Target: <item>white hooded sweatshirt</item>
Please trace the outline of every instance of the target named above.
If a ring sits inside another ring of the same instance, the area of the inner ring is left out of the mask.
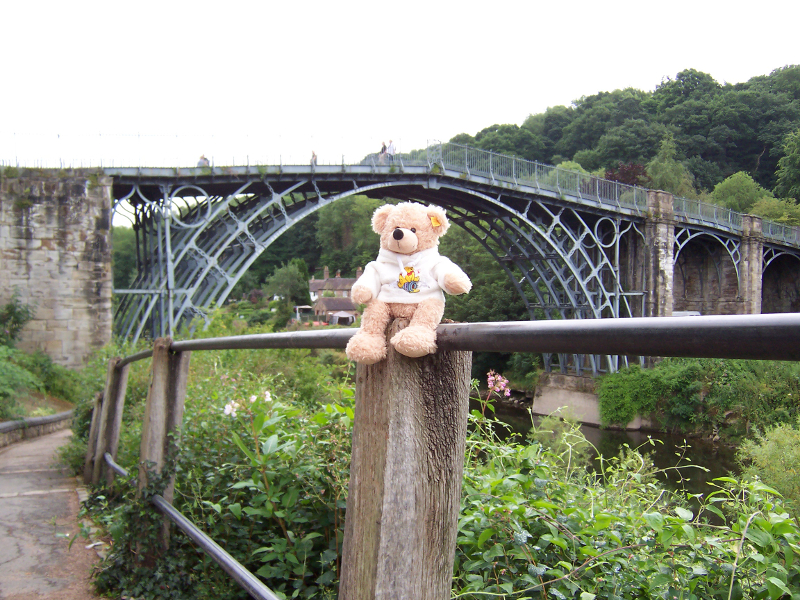
[[[432,248],[408,255],[398,253],[382,248],[379,252],[377,259],[367,265],[363,274],[355,283],[354,287],[360,285],[366,287],[372,292],[373,298],[389,303],[418,303],[427,299],[436,298],[444,302],[443,286],[445,276],[449,273],[456,273],[466,276],[460,268],[447,258],[439,255],[438,248]]]

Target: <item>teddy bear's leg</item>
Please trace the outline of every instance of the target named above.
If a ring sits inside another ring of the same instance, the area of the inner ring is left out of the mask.
[[[382,301],[374,300],[367,305],[362,318],[361,327],[358,333],[350,339],[346,347],[346,353],[349,359],[364,364],[373,364],[383,360],[386,356],[387,351],[385,335],[385,330],[390,318],[390,313],[388,305]]]
[[[441,320],[444,310],[444,302],[437,299],[430,299],[419,303],[413,313],[409,326],[393,336],[390,341],[398,352],[409,357],[421,357],[435,352],[437,348],[436,343],[436,329]]]

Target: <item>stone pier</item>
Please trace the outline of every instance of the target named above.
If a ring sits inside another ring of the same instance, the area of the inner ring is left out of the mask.
[[[57,363],[72,368],[82,367],[93,350],[111,341],[112,323],[111,298],[112,293],[110,227],[112,201],[111,180],[98,171],[23,169],[6,167],[0,171],[0,306],[5,306],[16,290],[21,301],[35,307],[34,318],[23,330],[17,347],[26,351],[43,350]]]

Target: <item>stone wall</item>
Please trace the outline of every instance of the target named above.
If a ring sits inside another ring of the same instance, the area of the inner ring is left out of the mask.
[[[111,298],[112,291],[110,229],[112,199],[110,179],[98,172],[5,168],[0,173],[0,306],[7,304],[16,288],[22,301],[35,307],[35,317],[24,329],[17,347],[26,351],[43,350],[57,363],[73,368],[83,367],[92,351],[111,341],[112,323]]]

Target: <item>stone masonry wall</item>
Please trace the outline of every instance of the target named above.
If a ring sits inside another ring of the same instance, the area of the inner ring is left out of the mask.
[[[110,229],[112,197],[110,179],[97,172],[6,168],[0,171],[0,306],[7,304],[16,288],[22,301],[35,306],[35,317],[23,330],[17,347],[26,351],[43,350],[57,363],[72,368],[82,368],[93,350],[111,341],[112,323],[111,298],[112,291]]]

